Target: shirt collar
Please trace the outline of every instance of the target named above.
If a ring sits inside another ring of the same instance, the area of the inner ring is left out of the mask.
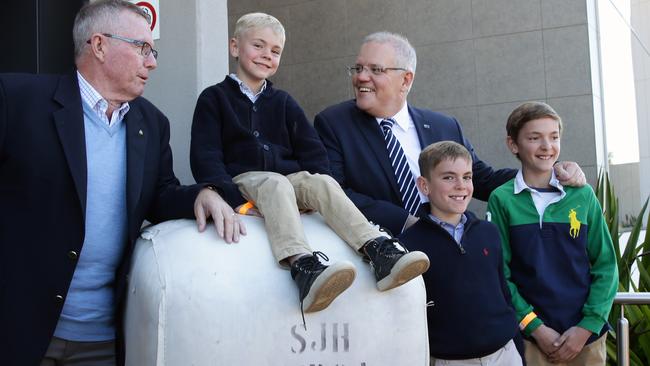
[[[83,76],[79,71],[77,71],[78,83],[83,103],[84,102],[94,110],[100,117],[105,116],[108,108],[108,102]],[[118,114],[118,120],[122,120],[125,114],[129,111],[130,107],[128,102],[124,102],[117,110]]]
[[[389,118],[395,120],[395,125],[399,125],[402,130],[407,131],[413,124],[408,111],[408,104],[404,103],[402,107],[394,116],[390,117],[380,118],[382,117],[376,117],[377,122],[380,123],[385,119]]]
[[[525,182],[523,176],[521,168],[517,173],[514,183],[514,194],[518,194],[525,190],[536,191],[535,189],[528,186]],[[554,170],[552,170],[551,178],[549,182],[549,185],[556,188],[564,195],[565,193],[563,187],[557,178]]]
[[[265,78],[259,92],[258,93],[254,93],[241,79],[239,79],[235,73],[230,73],[229,77],[236,81],[239,86],[242,93],[244,94],[253,102],[263,93],[267,86],[267,82]]]
[[[450,223],[444,221],[432,214],[429,214],[430,219],[441,226],[445,226],[453,228],[457,228],[465,225],[467,221],[467,216],[463,213],[459,222],[456,226]]]

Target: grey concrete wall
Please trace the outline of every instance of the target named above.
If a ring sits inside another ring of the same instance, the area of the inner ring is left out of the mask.
[[[639,186],[640,172],[638,163],[611,165],[609,167],[610,180],[615,190],[616,195],[619,200],[619,220],[622,225],[629,225],[631,217],[637,217],[641,207],[640,201],[641,201]]]
[[[639,152],[640,156],[639,171],[639,199],[644,200],[650,196],[650,77],[650,0],[633,0],[631,4],[632,8],[631,13],[631,24],[633,29],[636,34],[631,34],[634,67],[637,110],[639,141]],[[640,203],[639,205],[635,212],[638,212],[640,208]]]
[[[155,41],[155,48],[159,51],[158,68],[152,73],[144,95],[169,117],[171,128],[171,143],[174,159],[174,169],[181,182],[187,184],[194,182],[189,165],[189,152],[191,121],[194,108],[198,94],[207,86],[218,82],[228,70],[227,50],[227,0],[191,0],[182,2],[170,1],[160,1],[160,39]]]
[[[288,90],[302,105],[310,118],[327,106],[353,97],[345,66],[353,63],[363,36],[375,31],[386,30],[405,34],[414,45],[418,54],[418,65],[414,86],[409,97],[409,103],[415,106],[437,110],[456,116],[481,157],[495,167],[517,167],[518,163],[505,148],[505,121],[510,111],[523,101],[538,100],[549,102],[564,119],[566,128],[563,140],[562,159],[577,161],[584,169],[590,183],[595,183],[599,163],[604,161],[600,113],[600,104],[594,0],[402,0],[380,1],[357,0],[229,0],[229,19],[231,24],[242,14],[252,11],[264,11],[274,15],[284,24],[287,31],[287,42],[279,72],[273,79],[279,87]]]

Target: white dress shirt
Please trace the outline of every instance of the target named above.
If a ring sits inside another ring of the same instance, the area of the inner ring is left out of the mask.
[[[408,111],[408,106],[405,102],[403,106],[396,115],[383,118],[376,118],[378,125],[383,119],[391,118],[395,120],[392,130],[393,134],[400,143],[405,155],[414,179],[420,176],[420,171],[418,163],[419,155],[422,149],[414,123]],[[428,198],[418,190],[421,202],[429,202]]]

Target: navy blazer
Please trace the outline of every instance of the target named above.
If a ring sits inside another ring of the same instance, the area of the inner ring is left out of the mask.
[[[83,255],[87,175],[84,121],[77,76],[0,75],[0,352],[1,364],[9,366],[24,366],[39,365],[54,332],[77,262],[73,252]],[[141,96],[130,102],[130,109],[125,118],[127,133],[127,195],[128,239],[115,281],[118,326],[118,363],[122,363],[121,308],[124,298],[127,274],[134,242],[145,219],[156,222],[174,218],[193,218],[193,204],[201,186],[180,186],[172,170],[172,156],[169,144],[169,121],[159,110]]]
[[[331,174],[342,186],[349,197],[370,221],[385,227],[397,235],[401,231],[409,213],[403,208],[393,168],[389,159],[383,135],[375,118],[357,107],[354,99],[327,108],[316,115],[314,124],[328,152]],[[408,111],[415,125],[420,143],[422,148],[439,141],[450,140],[463,144],[472,154],[473,168],[474,197],[487,201],[492,190],[515,176],[517,170],[507,169],[495,170],[479,159],[469,141],[464,137],[460,125],[456,119],[437,112],[415,108],[408,106]]]

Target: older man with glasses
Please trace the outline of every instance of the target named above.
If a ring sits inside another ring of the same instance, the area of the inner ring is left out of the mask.
[[[368,219],[391,230],[396,236],[418,220],[421,204],[427,198],[417,192],[414,181],[419,176],[418,157],[421,150],[433,142],[451,140],[462,144],[472,153],[473,167],[474,196],[485,201],[493,189],[515,176],[516,171],[511,169],[494,170],[477,156],[471,144],[465,137],[457,120],[443,114],[410,106],[407,102],[407,96],[414,81],[416,66],[416,52],[405,37],[387,32],[369,34],[363,41],[355,65],[348,68],[355,95],[354,99],[327,108],[315,117],[315,126],[328,152],[331,174],[342,186],[350,198]],[[556,172],[564,185],[585,185],[584,174],[576,163],[566,162],[557,165]]]
[[[76,74],[61,76],[25,75],[0,75],[0,364],[7,366],[53,365],[77,365],[90,366],[122,364],[121,311],[134,242],[145,219],[154,222],[177,218],[196,218],[199,232],[205,230],[207,218],[212,217],[218,233],[227,242],[237,241],[246,230],[219,194],[220,187],[203,185],[181,186],[173,173],[168,120],[155,106],[141,97],[150,72],[157,66],[148,16],[137,6],[121,0],[101,0],[82,7],[75,20],[74,31]]]

